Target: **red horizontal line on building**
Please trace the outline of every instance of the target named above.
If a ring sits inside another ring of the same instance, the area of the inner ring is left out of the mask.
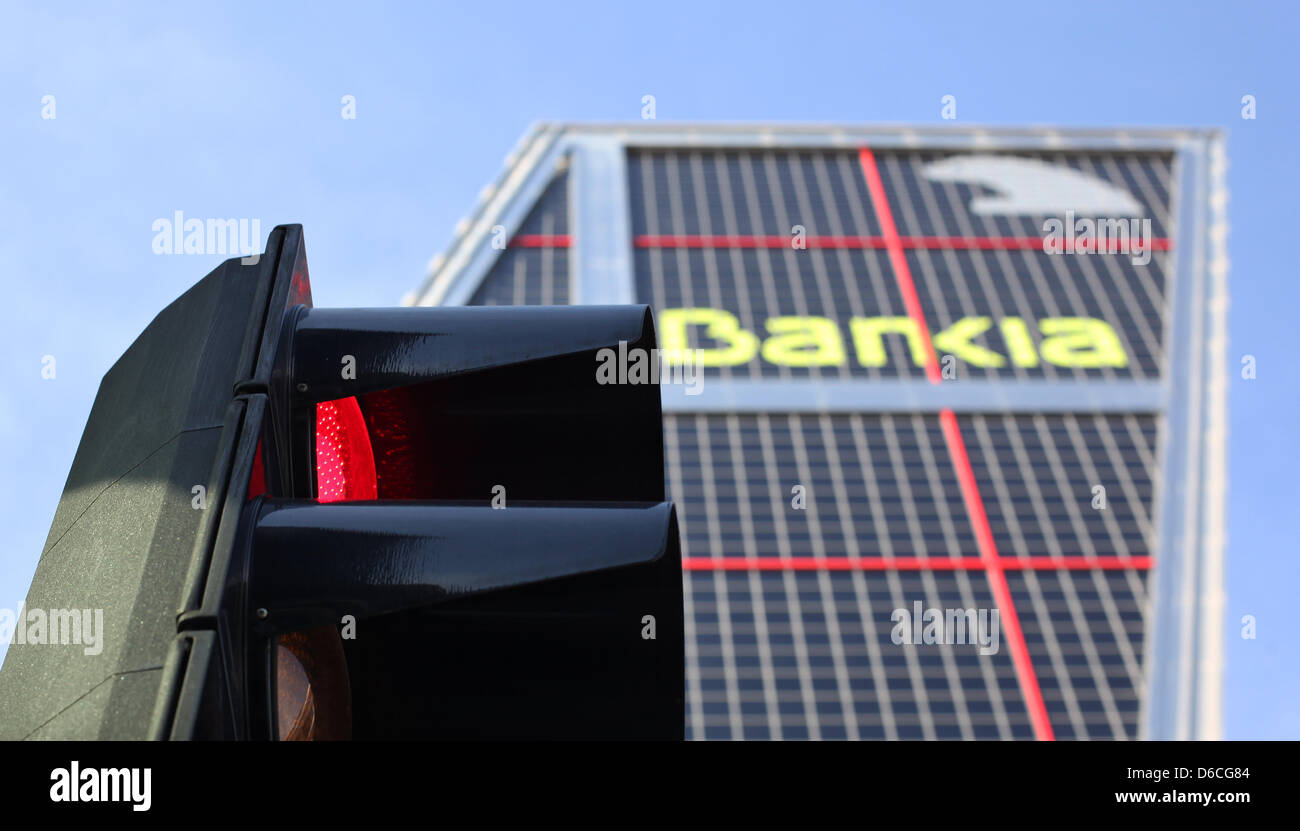
[[[891,571],[936,571],[981,570],[987,565],[982,557],[943,558],[899,557],[888,558],[766,557],[697,557],[683,557],[683,569],[689,571]],[[997,559],[1003,570],[1122,570],[1126,569],[1149,570],[1152,566],[1152,558],[1148,556],[1128,557],[1109,556],[1056,558],[1044,556],[1026,558],[1002,557]]]
[[[778,235],[639,235],[633,240],[637,248],[705,248],[776,249],[791,247],[792,237]],[[1044,240],[1040,237],[965,237],[943,236],[899,236],[899,241],[904,249],[937,250],[1043,250]],[[879,236],[808,236],[804,241],[808,249],[886,249],[886,238]],[[511,239],[509,246],[519,248],[568,248],[572,246],[572,236],[565,234],[521,234]],[[1155,238],[1149,241],[1151,250],[1165,252],[1173,249],[1171,238]],[[1074,249],[1073,243],[1065,239],[1063,247],[1068,253]]]
[[[785,235],[638,235],[633,242],[637,248],[727,248],[760,249],[791,248],[793,237]],[[947,250],[1043,250],[1044,242],[1043,237],[901,236],[897,239],[904,249]],[[806,236],[803,241],[809,249],[885,249],[888,243],[885,236]],[[1168,251],[1172,249],[1172,240],[1168,238],[1155,238],[1149,241],[1152,251]],[[1070,240],[1062,240],[1065,251],[1073,251],[1074,245]]]
[[[510,247],[533,248],[567,248],[571,246],[571,236],[566,234],[555,235],[547,234],[523,234],[513,237],[510,241]]]

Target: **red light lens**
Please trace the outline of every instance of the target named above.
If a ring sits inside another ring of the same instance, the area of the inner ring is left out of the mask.
[[[421,431],[416,427],[421,423],[420,402],[413,397],[411,388],[405,387],[368,393],[357,400],[365,417],[374,456],[380,499],[411,499],[428,498],[432,476],[427,460],[432,454],[425,453]]]
[[[248,489],[248,501],[267,493],[265,473],[263,458],[263,446],[260,438],[255,451],[255,456]]]
[[[350,397],[317,404],[316,435],[316,464],[317,500],[323,503],[347,500],[372,500],[377,498],[377,482],[374,456],[367,428],[359,406],[355,398]]]

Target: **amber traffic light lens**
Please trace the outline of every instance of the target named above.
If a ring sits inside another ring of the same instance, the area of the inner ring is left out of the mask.
[[[275,685],[276,738],[283,741],[347,740],[351,738],[351,697],[346,663],[339,634],[332,626],[324,626],[309,630],[281,635],[277,638],[272,656]]]

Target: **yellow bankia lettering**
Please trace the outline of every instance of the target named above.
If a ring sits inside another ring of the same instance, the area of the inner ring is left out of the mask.
[[[768,337],[763,340],[742,326],[731,312],[708,308],[661,309],[658,316],[661,344],[669,362],[679,363],[689,349],[688,327],[704,327],[703,337],[720,343],[715,347],[694,349],[693,356],[701,366],[735,366],[745,364],[759,355],[770,364],[793,367],[842,366],[849,360],[839,325],[829,318],[814,316],[780,316],[765,320]],[[1116,331],[1106,321],[1084,317],[1043,318],[1037,322],[1043,338],[1037,349],[1026,322],[1021,317],[1006,317],[997,322],[1008,356],[972,342],[992,328],[994,322],[988,316],[964,317],[932,335],[932,344],[939,355],[950,354],[973,366],[992,369],[1005,366],[1034,367],[1041,361],[1065,368],[1127,367],[1129,361]],[[914,366],[925,366],[927,356],[917,324],[907,316],[851,317],[848,324],[857,363],[865,367],[882,367],[889,361],[884,339],[888,335],[903,335]]]
[[[984,368],[996,368],[1004,366],[1007,361],[1001,355],[977,344],[972,343],[971,339],[982,334],[993,326],[989,317],[965,317],[933,335],[932,342],[938,355],[950,354],[974,366]]]
[[[1042,318],[1039,322],[1039,329],[1045,336],[1040,348],[1044,360],[1057,366],[1073,368],[1126,367],[1127,357],[1116,333],[1106,322],[1092,318],[1080,317]]]
[[[1008,352],[1008,356],[1014,365],[1020,367],[1034,367],[1039,365],[1039,359],[1033,340],[1023,319],[1016,317],[1007,317],[1000,321],[1000,330]]]
[[[801,317],[788,316],[771,318],[766,321],[766,329],[772,335],[763,342],[761,353],[763,358],[773,364],[798,367],[842,365],[846,360],[844,344],[838,327],[834,321],[823,317]]]
[[[926,364],[926,354],[917,325],[909,316],[896,317],[852,317],[849,324],[859,364],[866,367],[882,367],[888,362],[884,342],[884,334],[902,334],[907,338],[913,362],[920,367]]]
[[[698,348],[689,354],[698,365],[716,367],[742,365],[752,360],[759,350],[759,337],[741,327],[737,318],[726,311],[708,308],[678,308],[661,310],[658,317],[662,346],[670,361],[680,364],[689,349],[687,326],[705,326],[704,337],[724,342],[727,346],[712,348]]]

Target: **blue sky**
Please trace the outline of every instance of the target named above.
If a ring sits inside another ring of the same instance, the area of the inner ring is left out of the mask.
[[[277,222],[305,224],[315,297],[323,305],[390,305],[414,288],[524,130],[535,120],[636,120],[645,94],[655,95],[658,119],[940,123],[941,96],[956,95],[959,123],[1224,126],[1229,132],[1231,392],[1227,735],[1233,738],[1300,737],[1300,654],[1293,599],[1299,589],[1297,383],[1290,370],[1300,292],[1293,252],[1297,167],[1300,12],[1284,3],[1037,3],[939,3],[922,13],[914,4],[694,3],[644,4],[448,4],[416,10],[393,4],[122,4],[73,12],[65,4],[7,3],[0,19],[0,279],[11,310],[0,326],[0,517],[9,540],[0,557],[0,608],[11,608],[24,597],[101,375],[156,313],[223,258],[154,255],[151,224],[180,210],[193,217],[259,217],[264,235]],[[1257,357],[1258,378],[1244,381],[1235,370],[1244,353]],[[1241,640],[1238,620],[1248,613],[1259,621],[1256,640]],[[356,96],[357,119],[339,118],[343,95]],[[1256,95],[1257,119],[1241,119],[1241,97]],[[41,379],[43,355],[56,356],[56,379]],[[42,119],[42,96],[55,96],[56,119]]]

